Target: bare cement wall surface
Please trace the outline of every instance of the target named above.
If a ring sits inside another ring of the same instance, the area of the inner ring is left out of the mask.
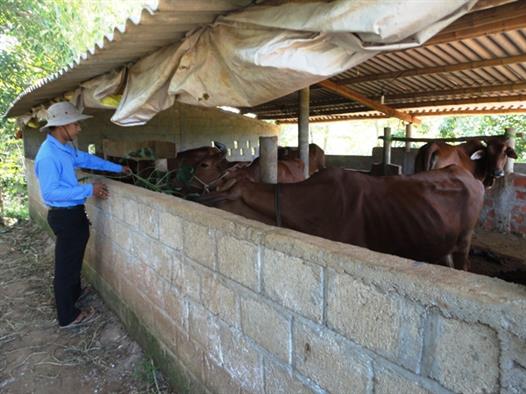
[[[144,126],[132,127],[121,127],[109,122],[113,111],[93,110],[84,112],[95,117],[81,122],[82,130],[78,140],[79,148],[86,151],[90,144],[94,144],[98,155],[102,155],[102,138],[119,140],[144,141],[152,140],[176,142],[178,151],[190,149],[202,146],[210,146],[213,140],[224,143],[230,150],[231,155],[226,158],[231,161],[240,160],[251,160],[255,156],[259,156],[259,136],[273,136],[278,134],[279,130],[275,125],[218,109],[197,107],[178,103],[171,108],[160,113]],[[24,135],[25,157],[33,160],[46,134],[34,129],[26,129]]]
[[[155,348],[154,356],[177,377],[173,381],[182,392],[253,393],[295,392],[318,393],[441,393],[524,392],[526,388],[526,288],[503,281],[372,252],[368,250],[266,225],[170,196],[107,180],[112,198],[106,201],[89,202],[88,209],[93,226],[86,257],[87,270],[98,288],[132,331],[140,329],[146,348]],[[38,200],[35,181],[31,178],[29,190],[33,216],[45,215],[45,209]],[[32,172],[33,161],[27,160],[28,173]]]

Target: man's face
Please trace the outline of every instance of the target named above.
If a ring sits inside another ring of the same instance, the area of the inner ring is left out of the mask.
[[[76,123],[71,123],[63,126],[67,133],[66,133],[65,137],[69,137],[73,140],[77,137],[81,130],[81,128],[79,122],[74,122]],[[65,139],[69,140],[69,138]]]

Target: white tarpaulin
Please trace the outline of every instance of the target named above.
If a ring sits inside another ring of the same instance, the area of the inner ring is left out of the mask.
[[[109,98],[117,94],[120,90],[124,82],[125,73],[125,69],[120,69],[100,76],[81,84],[81,91],[82,101],[78,107],[101,108],[105,109],[112,108],[116,108],[116,105],[112,105],[113,103]]]
[[[288,3],[277,6],[252,6],[240,12],[219,18],[214,24],[193,32],[180,44],[164,48],[141,60],[130,68],[123,97],[111,121],[123,126],[142,125],[157,113],[173,105],[174,100],[190,104],[213,107],[224,105],[239,107],[250,107],[278,98],[347,70],[361,63],[383,50],[400,49],[420,45],[469,10],[477,0],[411,0],[407,1],[387,0],[339,0],[330,2]]]

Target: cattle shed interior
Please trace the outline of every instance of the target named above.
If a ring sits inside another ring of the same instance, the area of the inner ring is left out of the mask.
[[[106,178],[112,197],[106,201],[87,201],[87,210],[93,225],[85,260],[85,273],[132,334],[167,375],[173,387],[182,392],[243,393],[247,392],[378,393],[403,392],[427,393],[526,392],[526,287],[502,280],[405,259],[249,220],[240,216]],[[469,11],[419,47],[383,52],[344,72],[310,86],[309,122],[317,122],[397,117],[408,124],[418,124],[420,117],[438,115],[514,114],[526,112],[526,1],[478,0]],[[95,45],[77,61],[22,92],[5,114],[10,117],[36,116],[38,109],[66,96],[85,82],[137,62],[158,50],[185,39],[185,34],[255,3],[279,7],[286,3],[313,3],[309,1],[268,0],[160,1]],[[84,109],[94,117],[84,122],[78,148],[104,154],[104,139],[123,142],[164,141],[175,143],[178,151],[224,142],[229,150],[229,160],[249,160],[257,156],[260,136],[278,136],[278,123],[297,123],[300,116],[299,93],[295,92],[259,105],[238,107],[240,114],[176,102],[143,125],[124,128],[111,122],[113,109]],[[512,172],[486,193],[479,229],[493,235],[475,241],[483,251],[487,239],[500,239],[519,261],[521,251],[510,244],[511,237],[526,236],[526,176]],[[46,227],[47,207],[41,202],[33,161],[45,135],[26,125],[23,138],[31,218]],[[361,170],[382,159],[382,148],[375,148],[370,158],[327,157],[332,164]],[[411,167],[416,152],[395,147],[391,162]]]

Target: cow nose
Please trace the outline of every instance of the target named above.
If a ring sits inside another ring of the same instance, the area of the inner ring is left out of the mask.
[[[504,171],[502,170],[495,170],[494,175],[496,177],[502,177],[504,175]]]

